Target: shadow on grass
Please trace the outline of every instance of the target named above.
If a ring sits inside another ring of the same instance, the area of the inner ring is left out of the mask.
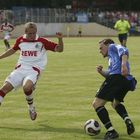
[[[39,123],[39,128],[28,128],[30,127],[26,128],[17,127],[5,126],[0,126],[0,129],[5,129],[7,132],[8,130],[15,131],[22,131],[26,132],[24,131],[30,132],[28,131],[35,132],[40,132],[38,131],[43,132],[51,132],[64,133],[79,134],[84,136],[85,135],[86,135],[83,129],[73,128],[67,128],[61,127],[57,128],[49,126],[45,124]],[[101,136],[99,134],[98,136],[94,136],[94,139],[99,140],[101,140]],[[93,138],[92,136],[88,136],[91,137],[92,140]]]
[[[73,128],[67,128],[61,127],[57,128],[53,127],[50,126],[45,124],[39,123],[38,127],[40,128],[26,128],[16,127],[0,126],[0,129],[4,129],[9,130],[9,129],[15,131],[26,131],[30,132],[28,131],[36,132],[40,131],[45,132],[51,132],[66,133],[71,133],[80,134],[84,135],[84,134],[86,135],[83,129]],[[116,140],[140,140],[140,134],[133,134],[132,136],[122,135],[120,135],[120,138]],[[100,135],[99,135],[92,137],[91,135],[91,139],[101,140],[104,138]]]
[[[81,129],[73,128],[63,128],[61,127],[57,128],[49,126],[45,124],[39,124],[39,126],[43,127],[41,129],[44,131],[53,132],[66,133],[78,133],[82,134],[85,132]]]
[[[28,127],[28,128],[17,127],[7,126],[0,126],[0,129],[7,129],[8,130],[9,129],[15,131],[36,131],[34,132],[41,131],[52,132],[67,133],[75,133],[84,134],[84,130],[80,129],[72,128],[63,128],[61,127],[57,128],[49,126],[45,124],[39,124],[39,127],[37,128],[32,128]]]
[[[120,135],[120,136],[119,140],[140,140],[140,133],[139,135],[137,134],[138,135],[134,134],[130,136],[126,135],[128,136],[124,135]]]

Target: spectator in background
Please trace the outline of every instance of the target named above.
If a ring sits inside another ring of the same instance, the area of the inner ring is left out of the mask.
[[[3,24],[1,25],[0,30],[0,31],[4,33],[4,42],[6,49],[6,50],[10,48],[9,40],[11,37],[11,33],[14,29],[14,26],[13,25],[9,23],[7,19],[5,19]]]
[[[126,45],[128,33],[130,29],[130,25],[128,21],[124,19],[124,16],[122,15],[120,15],[120,19],[117,21],[116,22],[114,26],[114,27],[118,32],[118,38],[122,46],[126,47]]]

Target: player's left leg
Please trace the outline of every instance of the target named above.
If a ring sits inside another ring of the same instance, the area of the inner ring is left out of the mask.
[[[123,34],[122,35],[122,46],[126,47],[127,37],[127,33]]]
[[[35,107],[33,103],[33,95],[34,83],[30,80],[29,79],[27,80],[26,81],[23,86],[23,88],[26,98],[27,104],[28,102],[29,109],[29,113],[31,120],[35,120],[37,116],[37,114],[35,110]]]
[[[10,48],[10,45],[7,39],[4,39],[4,43],[6,48],[6,50]]]
[[[130,118],[126,109],[124,105],[119,102],[118,100],[114,100],[112,105],[113,107],[120,116],[124,121],[126,125],[127,129],[127,130],[128,135],[132,135],[130,134],[134,133],[135,129],[133,124]]]

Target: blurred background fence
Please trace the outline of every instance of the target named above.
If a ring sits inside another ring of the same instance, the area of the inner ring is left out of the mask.
[[[122,14],[124,15],[127,20],[129,20],[129,21],[131,25],[130,34],[133,35],[140,35],[140,11],[132,11],[106,10],[94,9],[90,8],[82,9],[72,9],[69,5],[65,7],[67,8],[32,8],[21,6],[22,7],[16,6],[18,7],[12,7],[12,9],[10,10],[0,10],[0,23],[2,23],[5,18],[7,18],[9,22],[15,25],[15,26],[18,25],[24,24],[29,21],[32,21],[38,23],[92,23],[92,22],[100,24],[110,28],[114,28],[113,27],[117,19],[118,20],[119,19],[119,15]]]

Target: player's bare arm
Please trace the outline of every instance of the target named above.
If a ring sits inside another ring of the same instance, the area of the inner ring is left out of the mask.
[[[96,69],[98,73],[102,75],[102,76],[106,78],[108,76],[108,72],[107,71],[103,71],[103,66],[99,65],[100,66],[96,66]]]
[[[126,64],[128,60],[128,56],[127,55],[123,55],[122,58],[121,71],[121,72],[123,76],[127,76],[129,72],[128,73],[127,65]]]
[[[6,58],[7,57],[15,53],[17,51],[15,50],[11,48],[12,49],[8,49],[7,51],[0,55],[0,59]]]
[[[57,52],[63,52],[63,37],[62,33],[58,32],[57,31],[56,36],[58,39],[58,44],[55,50]]]

